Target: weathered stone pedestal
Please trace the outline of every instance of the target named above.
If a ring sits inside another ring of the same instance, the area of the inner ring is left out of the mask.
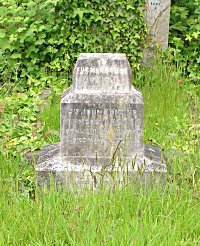
[[[150,66],[152,65],[152,61],[155,56],[156,51],[155,46],[159,46],[162,51],[166,51],[168,47],[169,26],[170,18],[170,12],[171,0],[145,0],[146,2],[145,20],[150,33],[150,39],[148,42],[148,48],[146,48],[143,52],[143,64],[146,66]]]
[[[135,90],[131,84],[131,71],[130,66],[124,54],[81,54],[78,59],[73,72],[73,85],[63,94],[61,102],[61,140],[60,144],[45,146],[42,151],[36,167],[39,184],[48,184],[51,174],[55,178],[56,182],[66,185],[67,189],[74,189],[85,187],[97,187],[102,184],[110,185],[114,182],[119,182],[120,185],[126,182],[136,183],[136,180],[146,184],[153,184],[165,182],[166,178],[166,166],[161,159],[159,148],[148,146],[144,146],[142,139],[143,117],[143,99],[141,93]]]

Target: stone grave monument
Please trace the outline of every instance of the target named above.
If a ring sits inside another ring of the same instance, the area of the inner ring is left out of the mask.
[[[99,53],[86,53],[80,55],[74,68],[72,86],[63,93],[61,101],[61,116],[60,143],[44,147],[39,158],[36,168],[39,184],[48,183],[52,174],[56,181],[62,183],[69,189],[74,186],[78,187],[87,186],[94,187],[102,182],[108,184],[114,181],[118,181],[122,183],[126,180],[135,182],[136,178],[144,183],[152,182],[159,183],[165,181],[166,177],[166,166],[161,157],[159,148],[151,146],[144,145],[142,140],[143,118],[143,96],[132,86],[131,69],[125,54]]]
[[[150,31],[150,43],[148,44],[149,48],[144,50],[143,54],[144,60],[143,58],[143,63],[147,65],[151,64],[151,60],[154,54],[154,50],[153,49],[155,44],[159,45],[162,51],[166,50],[168,46],[169,25],[170,19],[170,12],[171,0],[146,0],[146,15],[145,17],[147,25]]]
[[[152,40],[152,46],[154,42],[155,43],[159,44],[163,51],[167,49],[168,45],[169,24],[170,18],[170,12],[171,0],[146,0],[146,17],[148,28],[150,29],[150,33]]]

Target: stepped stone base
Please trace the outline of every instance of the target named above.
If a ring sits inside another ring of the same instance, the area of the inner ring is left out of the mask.
[[[45,146],[42,150],[36,166],[37,179],[40,187],[45,186],[49,186],[52,177],[56,184],[66,186],[66,190],[76,190],[84,188],[90,188],[95,189],[102,185],[111,186],[117,183],[120,185],[131,183],[135,185],[141,185],[144,187],[155,185],[164,187],[166,182],[166,172],[167,174],[166,164],[161,159],[160,149],[156,147],[145,145],[144,150],[144,156],[136,156],[134,160],[126,159],[112,161],[108,166],[108,159],[103,161],[107,164],[98,163],[98,165],[87,165],[87,163],[82,162],[74,164],[68,161],[63,161],[60,152],[60,144],[56,144]]]

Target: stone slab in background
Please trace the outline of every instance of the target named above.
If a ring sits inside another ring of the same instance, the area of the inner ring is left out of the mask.
[[[171,0],[146,0],[146,14],[145,18],[147,25],[150,31],[150,39],[148,44],[148,48],[144,49],[143,54],[143,62],[142,62],[144,66],[151,67],[153,58],[154,58],[155,54],[155,45],[159,45],[162,51],[166,50],[168,46],[169,27],[170,17],[170,12]]]
[[[167,49],[168,45],[169,26],[170,16],[170,12],[171,0],[146,0],[146,17],[147,25],[150,30],[150,34],[152,39],[152,45],[155,43],[159,44],[163,51]]]

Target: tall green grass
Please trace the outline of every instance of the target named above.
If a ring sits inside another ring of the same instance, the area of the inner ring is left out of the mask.
[[[60,96],[55,96],[46,108],[42,112],[39,116],[39,120],[43,122],[44,126],[44,136],[47,141],[49,141],[49,143],[54,143],[59,141],[60,122],[60,100],[61,100]]]
[[[19,185],[17,181],[19,169],[17,161],[12,160],[8,161],[4,160],[4,171],[0,179],[0,216],[1,220],[0,241],[0,245],[109,245],[199,245],[200,241],[200,211],[199,198],[196,190],[189,186],[187,182],[180,187],[176,183],[169,183],[163,192],[155,189],[145,192],[141,190],[134,190],[134,187],[128,186],[114,192],[107,192],[101,191],[94,193],[87,191],[77,194],[72,192],[49,190],[36,190],[35,198],[31,199],[19,191]]]
[[[196,123],[193,116],[194,111],[190,112],[192,89],[185,83],[180,83],[183,79],[179,71],[170,65],[157,60],[151,69],[145,69],[135,76],[134,85],[142,91],[144,98],[144,142],[162,146],[168,169],[168,182],[166,188],[162,191],[154,188],[144,191],[129,185],[120,189],[116,188],[114,192],[102,190],[96,193],[86,190],[79,193],[75,193],[68,191],[55,191],[52,186],[52,190],[41,190],[36,187],[32,174],[35,167],[30,167],[24,159],[19,156],[7,158],[1,153],[0,158],[0,245],[103,245],[182,245],[200,245],[200,196],[199,167],[200,155],[198,149],[198,133],[195,127]],[[54,136],[53,131],[59,131],[59,98],[55,98],[39,117],[45,125],[44,136],[50,143],[59,141],[58,136]],[[195,105],[199,105],[196,101]]]

